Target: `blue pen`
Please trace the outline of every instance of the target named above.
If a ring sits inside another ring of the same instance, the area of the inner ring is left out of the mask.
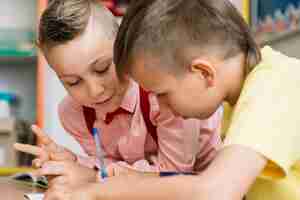
[[[107,177],[108,177],[108,173],[107,173],[104,161],[104,153],[101,146],[100,139],[100,133],[99,133],[97,128],[93,128],[92,131],[92,132],[96,147],[96,155],[99,161],[100,169],[101,167],[100,172],[101,179],[102,177],[103,179]]]

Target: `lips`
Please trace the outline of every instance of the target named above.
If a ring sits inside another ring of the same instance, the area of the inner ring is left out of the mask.
[[[113,98],[111,97],[108,98],[103,101],[95,103],[95,105],[100,105],[104,104],[108,102]]]

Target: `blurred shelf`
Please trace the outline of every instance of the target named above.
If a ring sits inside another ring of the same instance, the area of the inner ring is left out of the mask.
[[[33,64],[37,62],[37,57],[36,55],[32,56],[18,55],[17,57],[16,55],[12,56],[4,56],[0,55],[0,64],[3,63],[16,63],[16,64],[20,63]]]
[[[36,58],[36,50],[35,45],[33,41],[35,41],[35,34],[33,31],[20,29],[21,30],[9,29],[0,29],[0,62],[32,62],[37,59]]]
[[[300,36],[300,29],[296,29],[298,30],[289,31],[285,31],[280,33],[273,33],[265,34],[265,35],[258,38],[257,39],[259,43],[259,44],[264,45],[271,45],[277,42],[284,41],[282,40],[287,40],[293,37]]]

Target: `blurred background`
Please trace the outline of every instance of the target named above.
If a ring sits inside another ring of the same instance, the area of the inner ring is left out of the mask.
[[[84,154],[78,144],[69,136],[65,132],[61,126],[57,114],[57,106],[60,101],[66,94],[64,89],[34,45],[37,23],[40,14],[49,2],[45,0],[0,0],[0,167],[13,167],[21,165],[29,165],[32,158],[30,156],[18,154],[12,149],[12,144],[17,141],[34,144],[35,140],[29,128],[30,124],[38,124],[52,137],[60,144],[72,149],[75,153]],[[269,45],[291,56],[300,58],[300,0],[232,0],[237,7],[251,26],[258,42],[262,45]],[[129,0],[104,0],[103,2],[113,13],[120,21],[130,2]]]

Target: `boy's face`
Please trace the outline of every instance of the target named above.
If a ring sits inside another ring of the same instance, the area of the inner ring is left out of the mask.
[[[120,104],[126,87],[121,87],[120,83],[116,75],[115,67],[112,61],[113,41],[102,38],[106,38],[101,31],[101,27],[95,23],[90,22],[87,27],[85,32],[71,41],[65,44],[55,46],[49,49],[43,49],[46,58],[49,64],[55,72],[70,95],[80,104],[96,108],[96,107],[100,106],[109,112],[117,108]]]
[[[149,91],[157,94],[159,100],[168,104],[176,114],[180,115],[186,118],[195,118],[206,119],[215,112],[222,102],[222,98],[216,95],[216,88],[207,86],[205,78],[197,72],[186,72],[182,75],[175,75],[166,71],[157,69],[164,69],[158,66],[162,64],[152,59],[144,59],[143,56],[139,56],[134,62],[132,62],[130,75],[144,88]]]

